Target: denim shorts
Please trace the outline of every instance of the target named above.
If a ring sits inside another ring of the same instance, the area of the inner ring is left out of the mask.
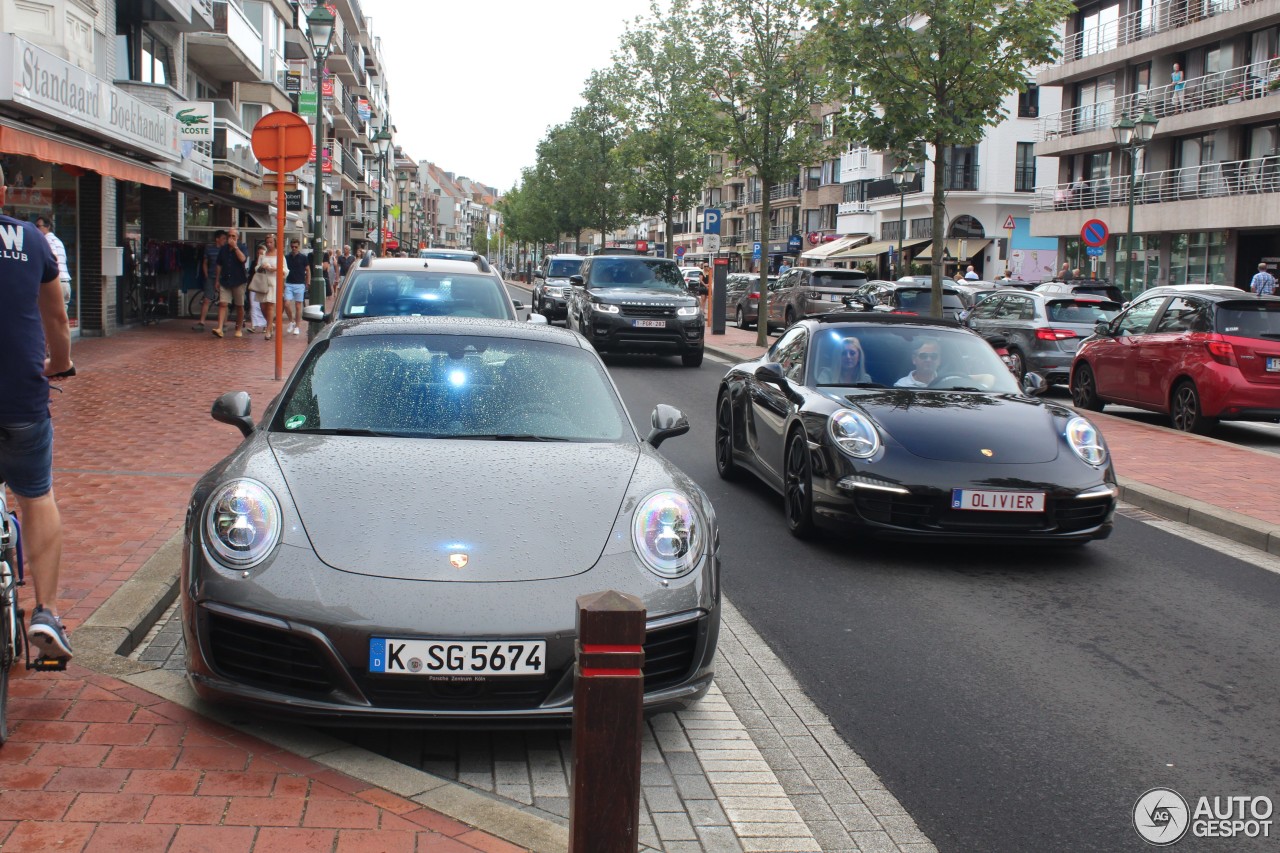
[[[287,302],[303,302],[306,298],[306,285],[299,283],[286,283],[285,288]]]
[[[40,421],[17,425],[0,425],[0,476],[16,495],[26,498],[40,498],[52,489],[52,462],[53,428],[51,419],[46,418]]]

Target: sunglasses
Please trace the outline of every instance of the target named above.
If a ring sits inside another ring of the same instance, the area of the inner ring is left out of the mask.
[[[922,352],[915,354],[917,358],[929,360],[935,360],[940,358],[940,353],[934,353]]]

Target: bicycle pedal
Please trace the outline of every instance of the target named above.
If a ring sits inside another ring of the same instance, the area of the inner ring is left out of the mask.
[[[40,657],[32,661],[27,661],[27,669],[32,670],[48,672],[58,672],[65,671],[68,663],[67,659],[59,659],[44,657]]]

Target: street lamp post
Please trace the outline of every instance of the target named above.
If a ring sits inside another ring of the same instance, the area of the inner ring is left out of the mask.
[[[1128,187],[1128,206],[1127,227],[1124,240],[1124,292],[1126,299],[1133,296],[1132,290],[1131,267],[1133,250],[1134,212],[1134,196],[1136,180],[1136,160],[1139,149],[1145,146],[1151,139],[1158,121],[1148,109],[1136,122],[1127,116],[1122,117],[1112,128],[1118,145],[1128,150],[1130,163]]]
[[[311,265],[311,286],[309,303],[321,306],[325,305],[325,289],[323,269],[323,165],[324,119],[323,80],[324,68],[331,49],[331,41],[334,28],[334,15],[318,3],[307,17],[310,36],[315,53],[316,103],[315,163]],[[309,337],[313,337],[320,325],[312,321],[309,325]]]
[[[377,237],[378,256],[384,255],[383,201],[383,191],[386,179],[386,162],[392,146],[392,136],[385,124],[374,139],[379,155],[379,174],[378,203],[375,228]]]
[[[403,246],[405,241],[404,228],[406,197],[406,191],[408,183],[408,176],[406,172],[399,172],[396,181],[398,187],[397,204],[399,211],[397,218],[397,234],[399,242]]]
[[[903,247],[905,227],[904,214],[905,195],[913,183],[918,170],[913,164],[900,165],[893,169],[891,173],[894,184],[900,197],[899,234],[897,255],[893,275],[894,280],[898,278],[898,267],[903,265]]]

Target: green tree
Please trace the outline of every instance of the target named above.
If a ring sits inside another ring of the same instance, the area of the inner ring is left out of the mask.
[[[622,34],[610,68],[599,77],[602,95],[627,134],[620,146],[627,192],[626,205],[636,215],[662,215],[665,225],[665,243],[671,256],[675,211],[696,205],[708,178],[714,116],[700,74],[706,63],[706,49],[698,34],[701,24],[691,0],[674,0],[665,12],[653,1],[647,19],[638,19]]]
[[[752,170],[761,183],[761,243],[767,243],[771,204],[770,193],[776,185],[798,178],[801,168],[819,158],[823,146],[818,134],[813,131],[811,106],[817,103],[823,77],[815,43],[805,32],[806,18],[793,0],[719,0],[703,4],[705,58],[703,86],[715,106],[716,130],[714,137],[727,154]],[[760,264],[760,317],[767,318],[767,263]],[[768,344],[768,324],[763,318],[758,325],[758,345]]]
[[[534,170],[534,176],[541,195],[539,200],[551,222],[556,234],[573,234],[575,239],[575,246],[580,243],[582,231],[591,225],[591,212],[587,203],[589,188],[586,172],[579,166],[583,141],[579,129],[569,122],[550,129],[537,148],[537,160]]]
[[[585,104],[574,110],[569,124],[577,168],[582,186],[581,202],[585,209],[589,226],[599,231],[603,245],[609,233],[626,224],[633,216],[627,205],[627,169],[620,147],[625,135],[616,119],[609,96],[607,83],[602,73],[594,72],[583,90]]]
[[[946,153],[950,146],[976,145],[990,129],[1005,119],[1004,100],[1012,91],[1026,89],[1028,70],[1056,59],[1056,30],[1076,7],[1068,0],[800,0],[818,20],[816,28],[833,89],[846,101],[842,128],[871,147],[914,159],[927,155],[933,164],[932,314],[941,317],[946,184]]]

